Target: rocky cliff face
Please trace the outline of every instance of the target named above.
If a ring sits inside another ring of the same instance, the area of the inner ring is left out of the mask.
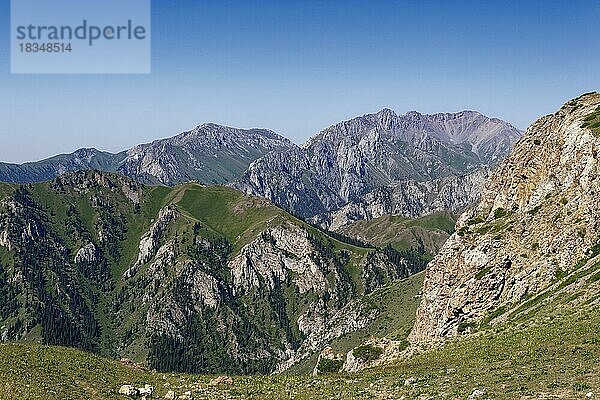
[[[245,192],[266,197],[285,209],[303,217],[315,220],[328,227],[387,212],[394,212],[409,216],[415,216],[441,209],[458,210],[471,202],[478,192],[487,166],[494,165],[505,155],[520,135],[519,131],[505,122],[488,118],[476,112],[466,112],[451,114],[424,115],[414,112],[399,116],[388,108],[377,113],[367,115],[337,124],[324,130],[301,147],[295,147],[282,153],[268,155],[252,163],[237,186]],[[373,198],[378,200],[372,205]]]
[[[50,180],[67,172],[83,170],[98,170],[110,172],[117,172],[143,183],[173,185],[194,180],[207,184],[224,184],[238,179],[252,161],[272,151],[282,151],[293,146],[290,141],[269,130],[259,129],[243,130],[209,123],[200,126],[171,138],[157,140],[148,144],[141,144],[130,149],[116,154],[90,149],[80,149],[71,154],[60,155],[45,160],[17,165],[13,164],[0,163],[0,182],[27,183],[39,182]]]
[[[361,196],[356,200],[349,203],[334,212],[320,214],[309,219],[313,223],[327,227],[331,230],[335,231],[353,222],[361,220],[370,220],[387,215],[399,215],[414,218],[421,216],[443,211],[458,213],[463,211],[469,206],[477,203],[481,194],[485,182],[490,173],[490,168],[482,167],[469,174],[460,176],[451,176],[428,181],[405,180],[392,185],[380,187]]]
[[[597,256],[599,252],[600,216],[598,197],[600,190],[600,163],[598,159],[600,139],[590,123],[600,104],[600,93],[585,94],[567,103],[556,113],[541,118],[530,127],[509,156],[492,175],[486,184],[480,203],[460,217],[454,233],[427,268],[422,300],[418,310],[416,323],[411,335],[411,341],[417,344],[466,332],[482,323],[489,324],[504,319],[527,306],[577,286],[586,294],[586,288],[595,278],[589,278],[599,267]]]

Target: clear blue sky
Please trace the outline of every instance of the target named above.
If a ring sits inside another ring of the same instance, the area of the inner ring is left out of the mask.
[[[554,111],[561,103],[586,91],[600,90],[600,1],[308,1],[153,0],[152,16],[152,73],[148,75],[9,75],[9,1],[0,1],[0,160],[13,162],[37,159],[87,146],[113,151],[174,134],[208,121],[239,127],[268,127],[299,143],[332,123],[388,107],[400,113],[412,110],[428,113],[474,109],[525,128],[539,116]]]

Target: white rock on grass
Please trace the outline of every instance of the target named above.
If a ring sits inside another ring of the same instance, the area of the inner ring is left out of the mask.
[[[131,397],[137,396],[138,394],[138,389],[137,389],[132,385],[122,385],[119,389],[119,394]]]
[[[484,390],[476,389],[475,389],[468,398],[468,400],[475,400],[480,398],[484,396],[485,392]]]

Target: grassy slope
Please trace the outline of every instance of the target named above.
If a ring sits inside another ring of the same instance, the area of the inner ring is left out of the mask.
[[[372,336],[379,337],[384,337],[394,340],[402,340],[406,339],[414,322],[415,315],[420,299],[418,295],[421,289],[424,277],[424,271],[410,277],[393,283],[370,294],[358,301],[368,303],[371,307],[379,309],[380,313],[372,322],[365,327],[354,332],[345,335],[333,341],[330,345],[336,353],[345,353],[362,344]],[[307,374],[311,372],[316,364],[318,353],[310,358],[299,363],[286,372],[292,374]]]
[[[176,187],[168,197],[170,202],[177,204],[178,209],[187,217],[202,224],[216,235],[226,237],[234,245],[234,254],[243,246],[254,239],[261,232],[268,227],[278,226],[285,221],[290,221],[305,228],[313,235],[322,239],[331,240],[336,250],[346,250],[360,257],[368,253],[368,249],[341,242],[328,236],[324,233],[296,218],[264,199],[252,196],[245,195],[229,187],[215,186],[205,187],[195,184],[187,184]]]
[[[267,396],[274,399],[340,398],[398,398],[404,395],[414,398],[424,395],[428,398],[466,398],[475,388],[485,390],[488,397],[499,399],[530,398],[583,398],[586,392],[600,390],[600,367],[598,361],[600,353],[600,310],[596,308],[583,308],[576,312],[555,312],[549,306],[540,317],[525,324],[512,325],[448,343],[443,347],[386,367],[355,374],[332,375],[315,378],[307,375],[255,377],[237,377],[232,387],[212,387],[208,383],[212,377],[157,373],[133,370],[120,364],[75,350],[31,345],[0,345],[0,398],[17,398],[63,399],[72,398],[118,398],[116,391],[122,383],[144,384],[149,383],[155,386],[160,397],[171,387],[177,391],[192,390],[197,398],[246,398],[259,399]],[[408,377],[417,378],[414,385],[403,385]]]
[[[589,128],[592,132],[594,136],[600,136],[600,105],[596,110],[585,118],[585,121],[581,128]]]
[[[243,195],[235,190],[225,187],[203,187],[199,185],[188,185],[177,188],[178,192],[173,200],[184,214],[204,224],[213,231],[225,237],[238,249],[250,241],[270,224],[276,225],[285,218],[285,213],[280,209],[261,199]]]
[[[424,271],[401,281],[395,282],[370,294],[363,300],[372,303],[374,307],[379,308],[381,312],[375,320],[366,327],[334,341],[331,346],[337,352],[347,352],[361,344],[372,336],[381,337],[386,337],[393,340],[402,340],[406,339],[414,322],[414,318],[420,299],[418,295],[422,287]]]
[[[417,242],[418,238],[422,238],[427,250],[432,253],[436,253],[453,231],[455,222],[455,216],[450,213],[436,213],[429,215],[414,219],[398,216],[385,216],[368,221],[358,221],[340,229],[339,232],[345,235],[363,240],[378,246],[383,246],[390,244],[399,249],[405,249],[417,246]]]
[[[555,316],[546,321],[538,321],[523,325],[515,325],[499,332],[488,331],[478,336],[449,343],[442,349],[424,354],[381,371],[382,376],[387,376],[387,383],[394,386],[393,377],[399,383],[410,377],[417,377],[417,386],[398,388],[397,393],[412,395],[423,394],[435,396],[445,392],[451,398],[467,396],[476,388],[485,390],[490,397],[510,399],[523,397],[540,398],[550,395],[567,398],[583,398],[582,392],[593,388],[597,391],[600,385],[598,359],[600,352],[600,338],[596,329],[600,321],[600,312],[590,310],[572,315]]]

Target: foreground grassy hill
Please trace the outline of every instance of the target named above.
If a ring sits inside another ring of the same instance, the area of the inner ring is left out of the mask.
[[[447,342],[442,346],[418,352],[381,367],[354,373],[327,374],[314,377],[306,373],[271,376],[235,376],[233,385],[214,386],[210,384],[215,375],[195,375],[157,372],[132,368],[115,361],[73,349],[26,344],[0,344],[0,399],[119,399],[118,388],[125,383],[140,386],[147,384],[154,386],[158,397],[163,397],[170,389],[179,394],[191,390],[196,399],[397,399],[401,398],[446,399],[464,399],[475,393],[483,393],[480,398],[507,399],[575,399],[594,398],[600,389],[600,318],[598,276],[593,273],[578,273],[562,277],[542,297],[529,299],[505,311],[505,320],[495,326],[485,322],[468,328],[475,333]],[[393,335],[394,329],[412,325],[413,314],[405,311],[417,307],[408,302],[403,310],[400,300],[407,300],[419,286],[423,273],[371,293],[365,300],[385,310],[370,326],[381,334]],[[363,338],[356,334],[338,340],[334,345],[338,351],[359,343]]]
[[[353,374],[334,374],[315,377],[304,375],[234,377],[234,385],[210,386],[213,376],[201,375],[169,374],[133,369],[117,362],[72,349],[34,345],[6,344],[0,346],[0,397],[7,399],[122,399],[117,393],[119,386],[125,383],[140,385],[149,383],[156,388],[156,395],[162,397],[169,390],[181,393],[191,389],[196,399],[310,399],[314,398],[337,399],[385,399],[412,398],[445,399],[465,398],[478,389],[486,393],[480,398],[509,399],[536,399],[543,398],[584,399],[590,391],[596,397],[600,390],[600,309],[583,306],[574,309],[557,300],[541,308],[527,321],[515,321],[481,331],[477,334],[450,342],[443,346],[384,367]]]

